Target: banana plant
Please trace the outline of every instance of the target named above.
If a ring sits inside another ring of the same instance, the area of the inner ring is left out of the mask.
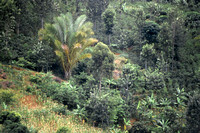
[[[127,130],[127,126],[131,126],[130,120],[126,120],[126,118],[123,118],[124,122],[124,130],[126,131]]]
[[[177,97],[176,98],[177,103],[176,104],[184,106],[186,106],[184,102],[185,101],[187,101],[189,99],[185,96],[187,96],[187,94],[184,90],[184,88],[181,89],[179,88],[176,89],[177,92],[173,94]]]
[[[113,133],[122,133],[121,129],[117,128],[120,126],[114,126],[110,128],[110,132]]]
[[[4,101],[2,104],[3,109],[6,110],[8,109],[8,107],[5,103]]]
[[[85,119],[87,119],[87,117],[85,115],[85,108],[81,108],[78,104],[77,107],[78,108],[73,110],[73,114],[77,115],[79,118],[80,119],[84,120],[83,121],[83,125],[85,123]]]
[[[152,93],[150,98],[149,95],[146,99],[147,102],[150,108],[153,108],[157,106],[158,104],[155,98],[153,93]]]
[[[168,124],[169,126],[169,120],[166,120],[166,122],[163,118],[162,120],[157,120],[157,127],[162,129],[162,131],[166,132],[169,128]]]
[[[171,100],[170,102],[167,98],[162,98],[160,101],[160,105],[165,106],[169,106],[171,104]]]
[[[144,115],[148,117],[150,119],[154,118],[153,117],[153,112],[154,111],[150,110],[149,111],[144,113]]]

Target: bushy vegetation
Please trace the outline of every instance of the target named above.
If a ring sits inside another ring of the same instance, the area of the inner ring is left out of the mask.
[[[15,112],[3,111],[1,112],[0,113],[0,124],[3,124],[3,127],[2,132],[9,133],[15,132],[18,133],[30,133],[27,127],[23,125],[20,123],[22,118],[22,117],[19,113]]]
[[[18,133],[30,133],[27,127],[21,124],[17,123],[12,123],[10,124],[6,124],[6,125],[2,131],[2,132],[9,133],[13,133],[11,132],[15,133],[13,132]]]
[[[199,106],[200,102],[200,96],[198,95],[197,95],[192,98],[190,100],[188,104],[187,112],[186,114],[186,118],[188,126],[188,132],[198,132],[200,128],[200,122],[199,124],[200,118],[200,114],[199,116],[200,108]]]
[[[197,0],[172,0],[168,1],[136,0],[72,0],[68,1],[62,0],[1,0],[0,5],[0,63],[0,87],[0,131],[5,132],[36,132],[40,130],[50,131],[59,133],[64,132],[78,132],[63,121],[68,120],[70,116],[78,121],[80,126],[86,122],[92,126],[103,128],[107,133],[110,128],[110,132],[153,132],[157,133],[168,132],[192,132],[197,133],[200,129],[199,100],[200,54],[200,2]],[[41,123],[53,126],[46,130],[36,123]],[[63,124],[59,125],[55,121],[59,119]],[[29,125],[32,122],[29,118],[34,119],[35,124]],[[28,101],[34,103],[34,107],[30,104],[25,103]],[[55,103],[48,102],[52,99]],[[46,124],[49,120],[52,123]],[[35,107],[41,107],[41,110]]]
[[[14,122],[15,123],[19,123],[21,120],[21,115],[15,112],[13,112],[3,111],[2,113],[1,111],[0,118],[1,119],[0,123],[3,124],[7,121]]]
[[[15,96],[14,92],[11,90],[0,90],[0,104],[1,104],[5,103],[6,105],[14,103],[17,99]]]

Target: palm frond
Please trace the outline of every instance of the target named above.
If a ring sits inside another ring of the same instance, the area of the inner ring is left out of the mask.
[[[89,53],[88,53],[81,55],[77,58],[74,60],[73,60],[72,64],[71,62],[72,68],[73,68],[77,62],[87,58],[91,58],[93,56]]]
[[[85,42],[83,46],[83,50],[88,47],[98,42],[98,40],[94,38],[90,38],[86,40],[85,41]]]
[[[68,38],[68,42],[67,43],[70,48],[74,47],[73,46],[76,42],[77,41],[76,36],[76,32],[71,32],[71,34],[69,34]]]
[[[45,25],[45,30],[49,33],[55,33],[56,31],[56,29],[51,25],[53,24],[47,23]]]
[[[55,49],[59,50],[60,51],[61,50],[61,46],[62,44],[59,40],[55,40],[54,45],[55,45]]]
[[[76,32],[80,29],[85,22],[87,18],[86,15],[82,15],[78,17],[75,22],[74,29]]]
[[[59,39],[61,39],[63,44],[66,43],[67,35],[67,23],[66,16],[63,14],[60,15],[60,16],[54,19],[56,25],[55,25],[57,30],[59,31],[59,34],[61,38]]]
[[[71,13],[67,13],[65,17],[65,18],[67,22],[67,30],[69,33],[70,35],[72,31],[73,32],[74,32],[74,28],[72,27],[74,27],[73,18]]]
[[[92,29],[93,28],[93,24],[91,22],[87,22],[82,26],[81,31],[85,32],[88,36],[94,35],[94,33]]]
[[[57,37],[59,38],[59,39],[63,44],[66,43],[66,38],[67,34],[66,29],[66,20],[64,16],[63,15],[62,13],[61,16],[57,17],[54,19],[55,23],[53,25],[56,30]]]
[[[78,43],[74,45],[75,50],[77,48],[82,48],[82,44]]]
[[[79,43],[80,42],[84,39],[87,38],[87,34],[83,31],[79,31],[77,32],[76,33],[76,39]]]

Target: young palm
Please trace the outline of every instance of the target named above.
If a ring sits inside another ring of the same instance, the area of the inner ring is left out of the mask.
[[[71,75],[71,71],[77,62],[83,59],[92,57],[91,56],[91,54],[83,54],[84,49],[98,42],[98,40],[93,38],[90,38],[94,33],[92,29],[93,24],[89,22],[86,22],[86,16],[82,15],[77,18],[75,22],[73,20],[71,13],[67,13],[66,15],[62,14],[58,17],[54,18],[54,22],[53,24],[49,24],[49,23],[45,24],[45,28],[40,30],[39,32],[39,36],[41,40],[48,40],[53,46],[56,54],[60,59],[63,68],[65,72],[65,79],[69,79]]]

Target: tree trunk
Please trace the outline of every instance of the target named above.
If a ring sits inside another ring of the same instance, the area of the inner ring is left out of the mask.
[[[108,43],[110,46],[110,35],[112,34],[109,34],[108,37]]]
[[[166,67],[168,67],[168,63],[166,61],[165,66],[165,71],[168,72],[168,68]]]
[[[101,84],[102,78],[100,76],[99,87],[99,91],[101,91],[101,87],[102,89]]]
[[[94,29],[95,33],[97,28],[96,27],[96,18],[94,21]]]
[[[147,65],[147,60],[145,60],[145,69],[146,71],[148,66]]]
[[[172,65],[171,68],[173,72],[174,66],[174,47],[175,43],[174,45],[175,41],[176,27],[176,22],[174,23],[172,23],[172,30],[173,28],[172,37]]]
[[[41,20],[41,24],[43,30],[44,28],[44,18],[42,16]]]
[[[17,21],[16,28],[17,26],[16,31],[16,32],[18,36],[20,31],[19,28],[20,23],[18,22]]]
[[[67,70],[69,71],[65,71],[65,79],[68,80],[70,79],[71,75],[71,70]]]
[[[78,5],[79,1],[80,0],[76,0],[76,13],[79,12],[79,3]]]

